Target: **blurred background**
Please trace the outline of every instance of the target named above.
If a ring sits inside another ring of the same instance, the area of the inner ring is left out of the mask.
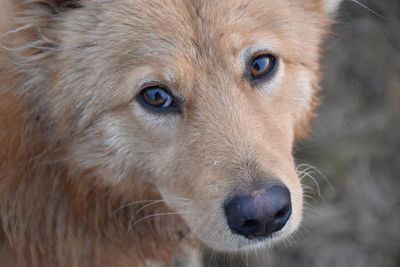
[[[209,252],[205,258],[205,266],[268,267],[400,267],[400,0],[375,1],[371,0],[361,0],[371,11],[352,1],[346,1],[341,8],[338,23],[333,29],[334,33],[326,43],[326,52],[323,61],[323,70],[325,74],[323,85],[324,90],[321,95],[323,103],[319,109],[319,116],[314,120],[312,137],[298,145],[295,153],[298,164],[308,164],[317,169],[302,165],[301,170],[307,170],[314,177],[318,185],[309,177],[303,178],[302,182],[313,189],[306,189],[306,194],[313,199],[307,198],[305,219],[301,230],[290,240],[269,251],[237,257]]]

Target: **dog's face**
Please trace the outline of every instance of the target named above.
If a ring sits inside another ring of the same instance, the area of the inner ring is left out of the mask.
[[[221,250],[235,250],[256,245],[265,245],[288,235],[298,227],[302,216],[302,190],[292,156],[293,142],[305,134],[315,104],[314,95],[317,87],[319,47],[323,33],[329,22],[328,7],[333,10],[332,1],[304,0],[254,0],[248,1],[154,0],[94,1],[83,2],[83,7],[66,14],[59,22],[56,35],[61,48],[56,59],[60,67],[54,74],[56,78],[51,104],[55,118],[60,117],[59,127],[76,127],[74,143],[70,148],[71,158],[75,158],[78,167],[95,169],[107,184],[115,186],[130,179],[138,179],[154,184],[170,207],[180,214],[196,236],[209,246]]]

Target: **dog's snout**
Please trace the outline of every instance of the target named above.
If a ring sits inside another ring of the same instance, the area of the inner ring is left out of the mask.
[[[235,233],[250,239],[260,237],[267,237],[273,233],[278,231],[284,227],[291,214],[291,201],[289,189],[285,186],[281,185],[275,185],[271,186],[267,186],[257,190],[253,191],[249,194],[244,194],[235,196],[224,205],[225,214],[229,228]]]

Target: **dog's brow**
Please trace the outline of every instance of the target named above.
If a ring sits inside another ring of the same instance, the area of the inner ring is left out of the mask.
[[[166,68],[163,73],[163,76],[166,81],[171,83],[176,84],[176,82],[177,82],[175,77],[173,73],[170,69]]]

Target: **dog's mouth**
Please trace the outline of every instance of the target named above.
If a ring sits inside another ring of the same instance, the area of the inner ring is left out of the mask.
[[[282,239],[285,235],[283,232],[280,231],[269,235],[269,236],[264,237],[246,238],[245,239],[241,238],[238,239],[236,244],[237,248],[233,250],[254,250],[254,249],[266,247],[275,243]]]
[[[243,236],[233,233],[228,228],[224,231],[220,231],[216,236],[205,236],[201,234],[197,233],[194,235],[201,239],[205,245],[209,247],[218,251],[227,252],[231,252],[250,251],[270,247],[274,245],[287,238],[292,232],[293,227],[288,225],[281,230],[264,237],[247,238]]]

